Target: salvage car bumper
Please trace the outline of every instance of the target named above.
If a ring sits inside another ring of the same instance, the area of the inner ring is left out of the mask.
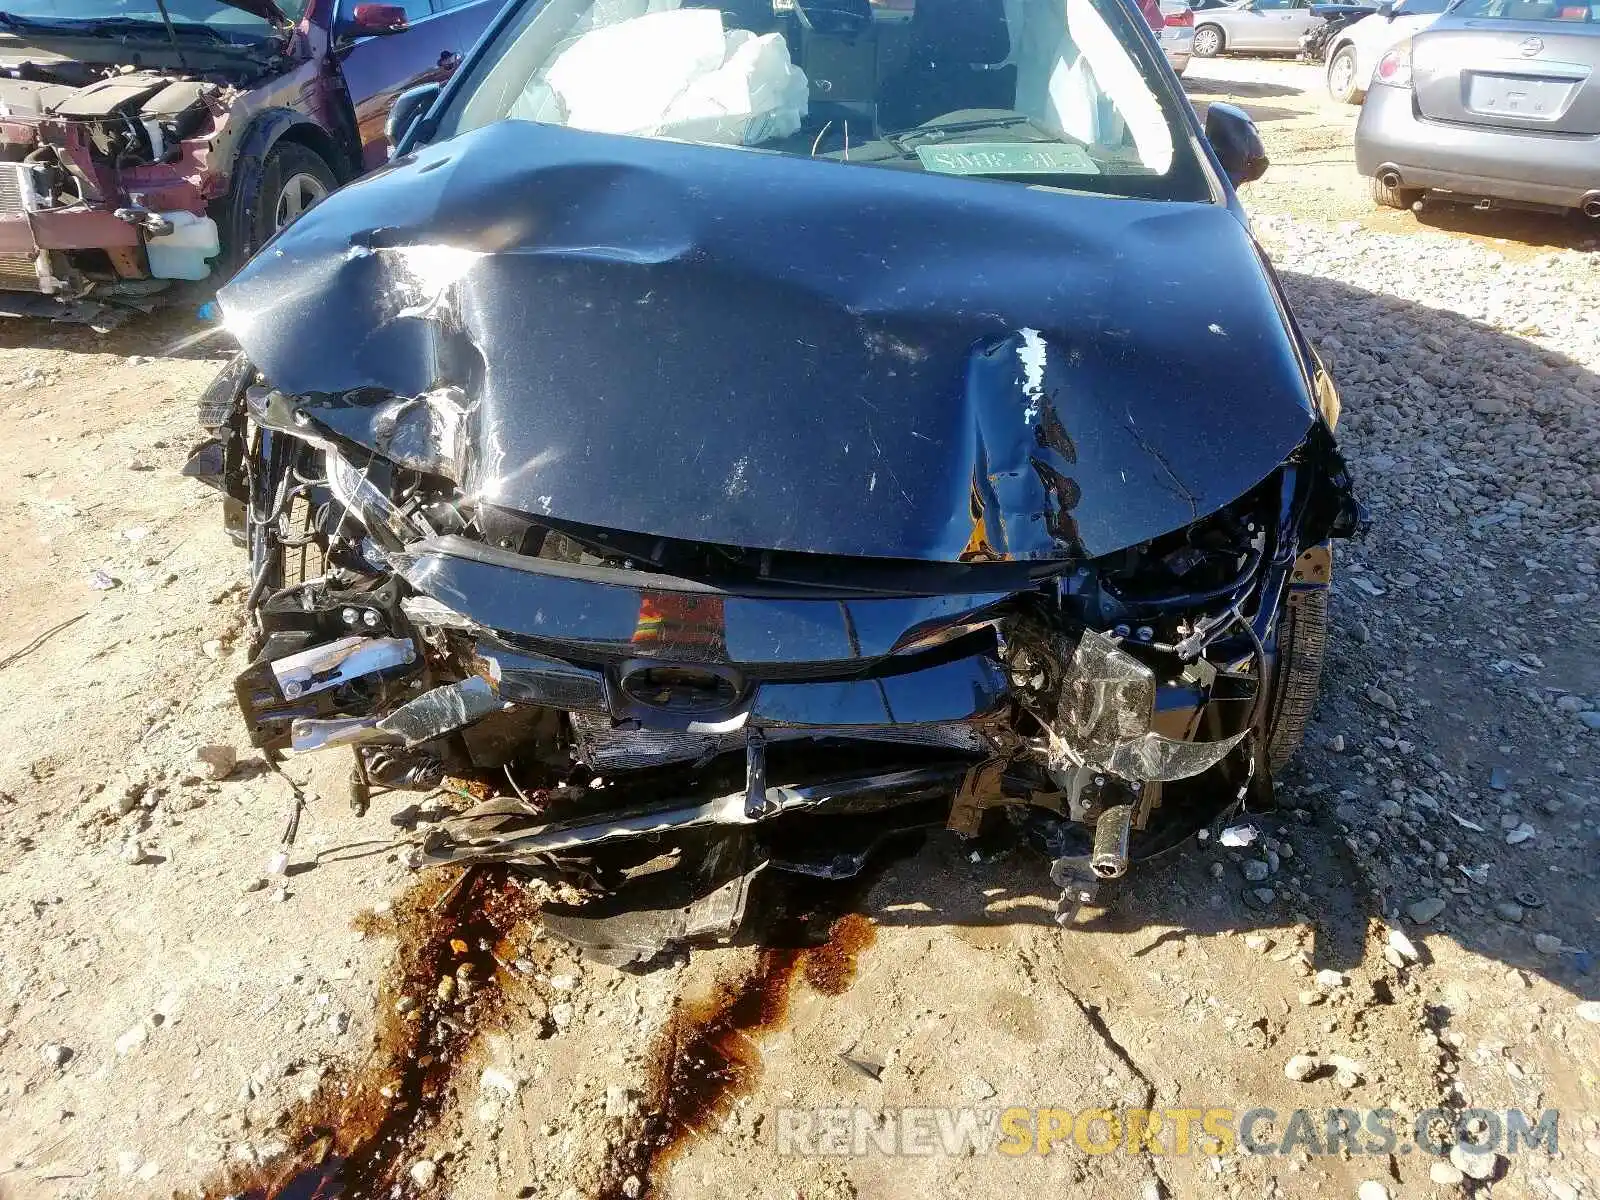
[[[1600,194],[1600,137],[1478,127],[1430,120],[1418,115],[1412,90],[1376,84],[1367,93],[1354,138],[1357,170],[1369,178],[1396,173],[1399,186],[1455,193],[1467,198],[1490,198],[1558,208],[1578,208]]]
[[[1159,37],[1161,48],[1169,64],[1175,73],[1182,74],[1188,65],[1191,57],[1194,32],[1192,26],[1184,27],[1169,27],[1160,30]]]

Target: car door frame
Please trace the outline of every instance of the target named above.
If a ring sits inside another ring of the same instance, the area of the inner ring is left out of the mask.
[[[333,0],[330,52],[342,75],[348,58],[372,44],[422,36],[436,23],[462,21],[467,9],[481,9],[481,18],[474,32],[458,46],[446,49],[455,56],[447,68],[442,56],[434,68],[397,79],[390,77],[380,89],[358,95],[345,75],[346,88],[357,126],[358,153],[365,171],[380,165],[387,158],[388,146],[382,130],[391,106],[401,93],[421,83],[435,81],[444,82],[459,66],[475,44],[494,23],[503,0],[464,0],[452,4],[437,0],[427,0],[427,13],[407,22],[406,28],[398,33],[349,36],[346,17],[360,0]],[[382,108],[374,109],[369,101],[380,99]]]

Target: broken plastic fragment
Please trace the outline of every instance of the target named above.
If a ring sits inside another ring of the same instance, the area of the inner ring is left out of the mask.
[[[1223,846],[1233,848],[1247,847],[1254,843],[1260,832],[1252,825],[1245,824],[1230,827],[1222,831],[1219,837],[1219,841]]]

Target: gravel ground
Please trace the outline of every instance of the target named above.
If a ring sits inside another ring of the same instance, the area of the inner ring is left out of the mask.
[[[696,952],[642,976],[583,962],[514,910],[487,929],[457,927],[445,879],[413,875],[399,841],[438,810],[397,796],[360,822],[340,806],[336,765],[275,775],[248,757],[218,780],[198,748],[243,743],[230,708],[243,564],[221,533],[215,504],[179,476],[195,396],[216,367],[207,345],[163,351],[191,329],[177,314],[132,324],[107,337],[18,323],[0,328],[0,437],[13,486],[0,496],[0,676],[12,701],[0,717],[0,1198],[188,1195],[265,1177],[320,1129],[362,1128],[409,1103],[382,1135],[373,1194],[445,1196],[1009,1196],[1026,1187],[1109,1196],[1392,1197],[1463,1194],[1566,1200],[1600,1194],[1595,858],[1600,832],[1600,669],[1594,598],[1600,531],[1600,263],[1587,225],[1493,214],[1372,212],[1348,159],[1354,112],[1326,102],[1315,67],[1231,58],[1195,64],[1186,83],[1198,104],[1228,97],[1254,110],[1275,166],[1245,197],[1257,232],[1344,396],[1342,437],[1374,524],[1338,561],[1330,660],[1313,734],[1250,849],[1204,843],[1137,873],[1112,908],[1064,934],[1048,921],[1053,892],[1037,862],[973,860],[943,837],[888,867],[816,951],[746,945]],[[1560,1146],[1459,1163],[1484,1184],[1407,1147],[1372,1155],[1143,1154],[862,1158],[779,1153],[779,1110],[854,1105],[881,1115],[905,1105],[1392,1107],[1406,1120],[1429,1108],[1560,1108]],[[256,887],[292,786],[314,801],[287,888]],[[739,1063],[738,1087],[709,1093],[702,1065],[720,1054]],[[473,946],[494,944],[496,988],[470,988]]]

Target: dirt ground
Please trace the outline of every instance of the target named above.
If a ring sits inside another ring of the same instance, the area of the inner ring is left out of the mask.
[[[1356,111],[1327,101],[1318,69],[1283,60],[1196,60],[1184,82],[1195,102],[1240,102],[1259,122],[1274,164],[1245,200],[1303,323],[1340,378],[1346,441],[1375,529],[1341,561],[1330,659],[1314,733],[1247,848],[1205,840],[1137,871],[1107,905],[1061,931],[1042,862],[988,856],[941,834],[907,847],[851,890],[775,889],[748,938],[635,973],[587,962],[541,928],[528,898],[497,877],[414,872],[406,850],[413,831],[444,812],[437,799],[387,795],[360,819],[344,803],[343,759],[292,761],[280,775],[249,754],[233,706],[246,562],[224,535],[215,497],[177,474],[195,434],[194,403],[227,347],[179,311],[135,320],[107,334],[19,321],[0,326],[0,686],[0,1147],[0,1198],[336,1195],[535,1197],[1004,1197],[1032,1188],[1099,1197],[1600,1196],[1600,977],[1594,973],[1600,671],[1593,582],[1600,531],[1596,409],[1600,404],[1600,230],[1552,218],[1450,211],[1376,212],[1350,162]],[[1488,1119],[1511,1108],[1559,1111],[1559,1142],[1442,1160],[1412,1145],[1417,1114]],[[1327,1146],[1327,1111],[1392,1109],[1397,1138]],[[1142,1145],[1103,1123],[1073,1132],[1073,1113],[1190,1109]],[[1254,1131],[1267,1154],[1200,1136],[1205,1112],[1274,1110]],[[285,882],[264,879],[295,788],[310,804]],[[974,1121],[967,1147],[939,1147],[939,1121]],[[1312,1110],[1313,1137],[1284,1140],[1296,1109]],[[213,769],[214,746],[240,751],[232,770]]]

